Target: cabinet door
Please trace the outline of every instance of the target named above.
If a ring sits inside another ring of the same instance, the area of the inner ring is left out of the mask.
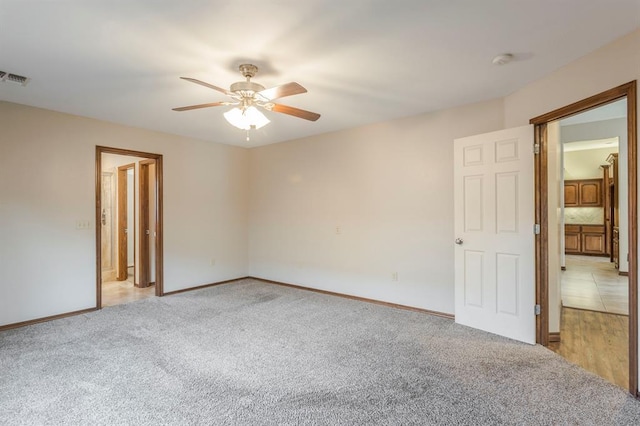
[[[579,233],[565,233],[565,253],[581,253],[581,241]]]
[[[565,182],[564,189],[564,202],[566,207],[575,207],[579,205],[579,187],[578,182]]]
[[[605,241],[604,234],[599,234],[584,233],[582,236],[582,252],[588,254],[605,254]]]
[[[588,181],[580,182],[578,191],[579,195],[579,205],[582,206],[597,207],[602,206],[602,186],[600,180],[594,180]]]

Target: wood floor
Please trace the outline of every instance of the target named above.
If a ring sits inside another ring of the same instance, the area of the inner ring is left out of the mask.
[[[628,375],[629,370],[628,361],[628,316],[562,307],[561,342],[549,344],[549,348],[563,357],[587,370],[592,372],[621,387],[628,389],[629,384]]]

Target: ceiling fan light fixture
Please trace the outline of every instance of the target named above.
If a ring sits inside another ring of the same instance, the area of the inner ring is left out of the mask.
[[[254,106],[250,106],[244,109],[238,108],[233,108],[225,113],[224,114],[225,119],[232,125],[243,130],[258,129],[271,122],[270,120],[256,108]]]

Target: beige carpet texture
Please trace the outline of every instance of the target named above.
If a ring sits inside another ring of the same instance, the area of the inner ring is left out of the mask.
[[[531,346],[455,324],[449,319],[246,279],[205,289],[125,304],[82,315],[0,332],[0,425],[13,425],[434,425],[640,425],[640,403],[623,390],[574,365],[541,346]]]

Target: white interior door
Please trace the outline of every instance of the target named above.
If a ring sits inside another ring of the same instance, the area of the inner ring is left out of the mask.
[[[535,344],[535,292],[534,217],[533,126],[525,126],[454,140],[455,263],[455,319],[458,323],[529,343]]]

